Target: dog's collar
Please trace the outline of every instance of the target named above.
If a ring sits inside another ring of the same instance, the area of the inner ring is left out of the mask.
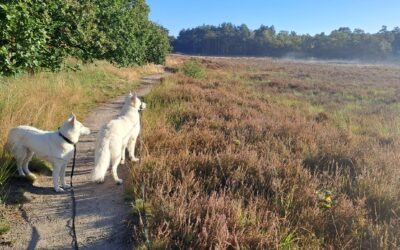
[[[144,110],[143,106],[143,102],[141,102],[141,103],[138,110],[140,111]]]
[[[66,142],[72,145],[75,145],[75,143],[74,143],[69,139],[63,135],[60,131],[58,131],[58,135],[63,138]]]

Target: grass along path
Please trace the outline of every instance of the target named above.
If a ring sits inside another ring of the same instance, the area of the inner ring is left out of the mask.
[[[130,249],[129,236],[126,229],[126,218],[129,214],[130,204],[124,200],[124,187],[115,185],[114,181],[108,176],[104,184],[98,185],[90,182],[90,172],[93,166],[94,146],[96,135],[100,127],[119,113],[123,103],[123,95],[111,101],[101,105],[89,113],[83,123],[91,129],[92,134],[82,138],[78,145],[77,160],[73,182],[77,204],[76,209],[76,232],[80,248],[91,249]],[[58,194],[53,192],[51,176],[40,176],[33,186],[29,184],[19,183],[26,191],[24,196],[30,201],[19,207],[25,221],[16,223],[13,226],[9,235],[13,244],[10,248],[17,249],[60,249],[71,248],[71,222],[72,209],[70,192]],[[144,95],[150,90],[151,86],[160,80],[163,75],[158,74],[142,78],[143,83],[136,90],[139,95]],[[127,168],[123,166],[119,168],[121,176],[126,178]]]

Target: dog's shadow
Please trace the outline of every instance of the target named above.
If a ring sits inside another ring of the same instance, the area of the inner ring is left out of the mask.
[[[41,195],[62,195],[64,192],[59,193],[55,192],[54,188],[52,187],[40,187],[32,185],[26,189],[26,192],[28,192],[32,194]]]
[[[42,187],[34,185],[33,181],[25,177],[13,176],[10,180],[8,185],[4,191],[3,191],[5,199],[4,200],[5,204],[16,205],[26,203],[31,200],[26,196],[26,192],[27,193],[38,195],[62,195],[67,192],[57,193],[55,192],[53,186],[46,187]]]

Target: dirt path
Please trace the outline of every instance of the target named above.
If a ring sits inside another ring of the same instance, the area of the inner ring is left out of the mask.
[[[75,225],[79,248],[84,249],[131,249],[130,237],[125,222],[130,210],[130,204],[124,200],[124,187],[116,185],[112,178],[108,175],[105,182],[101,185],[90,183],[90,172],[93,167],[95,138],[100,127],[119,113],[123,103],[123,96],[98,107],[89,114],[83,123],[91,129],[91,135],[82,137],[78,144],[77,159],[73,182],[76,200],[76,214]],[[72,249],[71,225],[72,205],[70,192],[55,194],[52,187],[52,180],[50,176],[41,176],[34,185],[29,187],[25,195],[30,201],[21,206],[20,211],[25,221],[13,226],[13,249]],[[142,96],[148,93],[152,85],[158,82],[164,75],[158,74],[141,78],[142,85],[136,89],[138,95]],[[125,166],[120,166],[119,171],[120,175],[124,180],[127,170]],[[66,172],[69,176],[70,166]]]

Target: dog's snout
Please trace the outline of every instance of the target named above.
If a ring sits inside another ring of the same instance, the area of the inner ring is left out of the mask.
[[[89,128],[85,128],[83,131],[84,136],[85,135],[89,135],[91,132],[91,131]]]

